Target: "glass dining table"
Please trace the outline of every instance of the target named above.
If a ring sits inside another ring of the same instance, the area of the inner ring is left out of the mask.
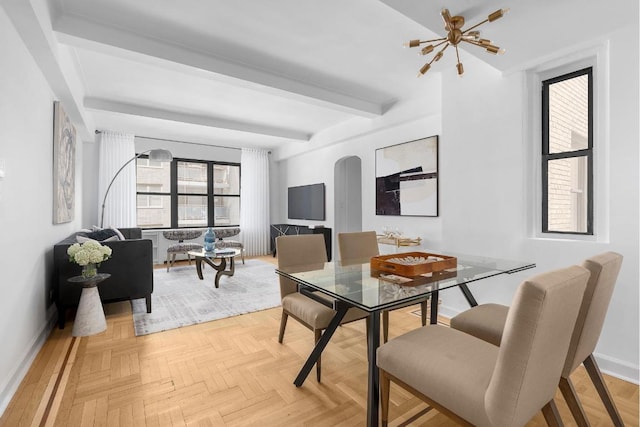
[[[437,324],[438,296],[439,292],[446,289],[458,288],[471,306],[478,305],[467,284],[504,274],[511,274],[536,267],[534,263],[492,258],[446,252],[446,255],[457,257],[457,267],[418,276],[406,277],[370,268],[370,258],[337,261],[319,264],[301,265],[276,269],[276,273],[297,282],[300,293],[334,309],[336,313],[314,348],[294,381],[297,387],[301,386],[344,317],[349,308],[356,307],[369,313],[369,327],[367,332],[368,348],[368,373],[367,426],[378,426],[379,388],[379,376],[376,364],[376,351],[380,344],[380,311],[404,306],[413,301],[417,303],[429,295],[431,299],[430,312],[430,324]],[[333,297],[329,299],[317,294],[320,293]]]

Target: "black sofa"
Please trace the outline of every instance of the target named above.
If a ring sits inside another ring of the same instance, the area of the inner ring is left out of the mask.
[[[112,254],[111,258],[103,262],[98,269],[98,273],[108,273],[112,276],[98,285],[101,300],[105,303],[145,298],[147,311],[151,313],[151,294],[153,290],[153,265],[152,242],[147,239],[141,239],[142,235],[140,228],[124,228],[119,230],[127,240],[110,241],[101,243],[112,248]],[[66,309],[77,307],[81,292],[81,285],[68,283],[67,279],[81,274],[81,267],[69,261],[67,250],[76,240],[75,233],[64,240],[54,245],[54,267],[53,294],[58,312],[58,327],[63,330],[66,320]]]

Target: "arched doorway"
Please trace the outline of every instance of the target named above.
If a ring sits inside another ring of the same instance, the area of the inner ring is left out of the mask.
[[[348,232],[362,231],[362,184],[361,159],[356,156],[349,156],[338,160],[335,164],[334,169],[334,236],[333,240],[334,244],[333,253],[336,254],[333,258],[338,259],[337,233]]]

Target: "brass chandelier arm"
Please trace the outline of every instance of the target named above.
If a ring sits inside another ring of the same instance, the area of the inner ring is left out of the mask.
[[[435,42],[439,41],[446,40],[446,36],[441,38],[434,39],[428,40],[421,40],[417,39],[411,40],[410,41],[403,44],[404,47],[408,47],[411,48],[420,46],[421,44]]]
[[[481,47],[485,49],[489,52],[494,54],[503,53],[504,53],[502,49],[501,49],[497,46],[490,44],[491,43],[486,44],[472,40],[469,40],[463,39],[463,41],[473,45]]]
[[[456,66],[458,73],[459,76],[462,76],[464,72],[464,69],[462,64],[460,60],[458,48],[457,44],[456,46],[455,44],[455,48],[457,60],[457,64]]]
[[[431,67],[432,62],[436,62],[441,59],[445,50],[449,47],[450,43],[448,41],[445,46],[435,54],[433,58],[430,61],[423,65],[423,67],[419,70],[418,77],[420,77],[426,73]]]
[[[446,39],[442,39],[444,40],[440,41],[441,42],[434,45],[429,45],[422,49],[420,53],[422,55],[427,55],[433,51],[436,48],[440,46],[445,43],[448,43]]]
[[[444,51],[449,47],[450,43],[447,42],[445,46],[439,51],[438,52],[432,59],[430,63],[436,62],[437,61],[442,58]]]
[[[482,25],[487,22],[489,22],[489,19],[486,19],[482,21],[463,31],[462,34],[464,35],[470,31]]]
[[[447,32],[451,30],[451,17],[450,13],[448,9],[444,8],[441,12],[441,15],[443,19],[445,25],[445,29]]]

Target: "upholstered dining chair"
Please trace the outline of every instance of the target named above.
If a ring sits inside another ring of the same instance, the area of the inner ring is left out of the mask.
[[[202,230],[197,230],[181,229],[179,230],[169,230],[163,231],[163,235],[167,240],[176,241],[179,243],[171,244],[167,249],[167,257],[166,261],[167,265],[167,272],[169,272],[170,267],[174,264],[176,255],[179,254],[186,254],[188,259],[189,265],[191,264],[191,260],[188,254],[189,251],[198,250],[203,248],[202,244],[191,242],[184,242],[184,240],[188,240],[195,239],[201,236],[203,232]]]
[[[364,260],[379,255],[379,250],[376,231],[364,231],[362,232],[356,232],[338,233],[338,241],[341,263],[346,264],[352,262],[356,262],[360,263]],[[385,309],[382,313],[382,320],[383,342],[388,342],[389,318],[389,311]],[[420,302],[422,327],[427,324],[427,315],[428,297]],[[415,301],[408,304],[397,308],[401,308],[415,304]]]
[[[279,275],[282,307],[282,314],[278,342],[282,344],[288,317],[292,317],[299,322],[314,332],[316,344],[328,326],[336,311],[298,292],[296,282]],[[300,271],[322,268],[327,260],[327,255],[323,234],[312,234],[310,235],[300,235],[280,236],[276,238],[278,268],[286,268],[300,266]],[[368,324],[368,315],[365,311],[355,308],[350,308],[343,319],[342,324],[366,318]],[[317,381],[321,380],[321,358],[318,358],[316,365]],[[322,293],[317,293],[322,297]]]
[[[560,377],[590,271],[577,265],[531,277],[519,286],[506,320],[501,347],[496,346],[466,333],[440,325],[429,325],[400,336],[379,347],[377,354],[377,364],[380,370],[382,422],[385,426],[388,420],[390,380],[425,401],[432,407],[464,426],[524,426],[541,408],[548,425],[562,425],[553,397]]]
[[[559,387],[578,425],[583,426],[589,425],[586,415],[569,377],[580,364],[584,365],[615,426],[623,426],[623,422],[599,370],[593,354],[602,329],[608,307],[623,259],[622,255],[612,252],[606,252],[585,260],[581,265],[590,271],[590,276],[581,306],[580,311],[571,339],[568,353],[559,383]],[[451,327],[472,335],[496,345],[501,345],[506,319],[510,308],[496,304],[482,304],[468,310],[451,319]]]

